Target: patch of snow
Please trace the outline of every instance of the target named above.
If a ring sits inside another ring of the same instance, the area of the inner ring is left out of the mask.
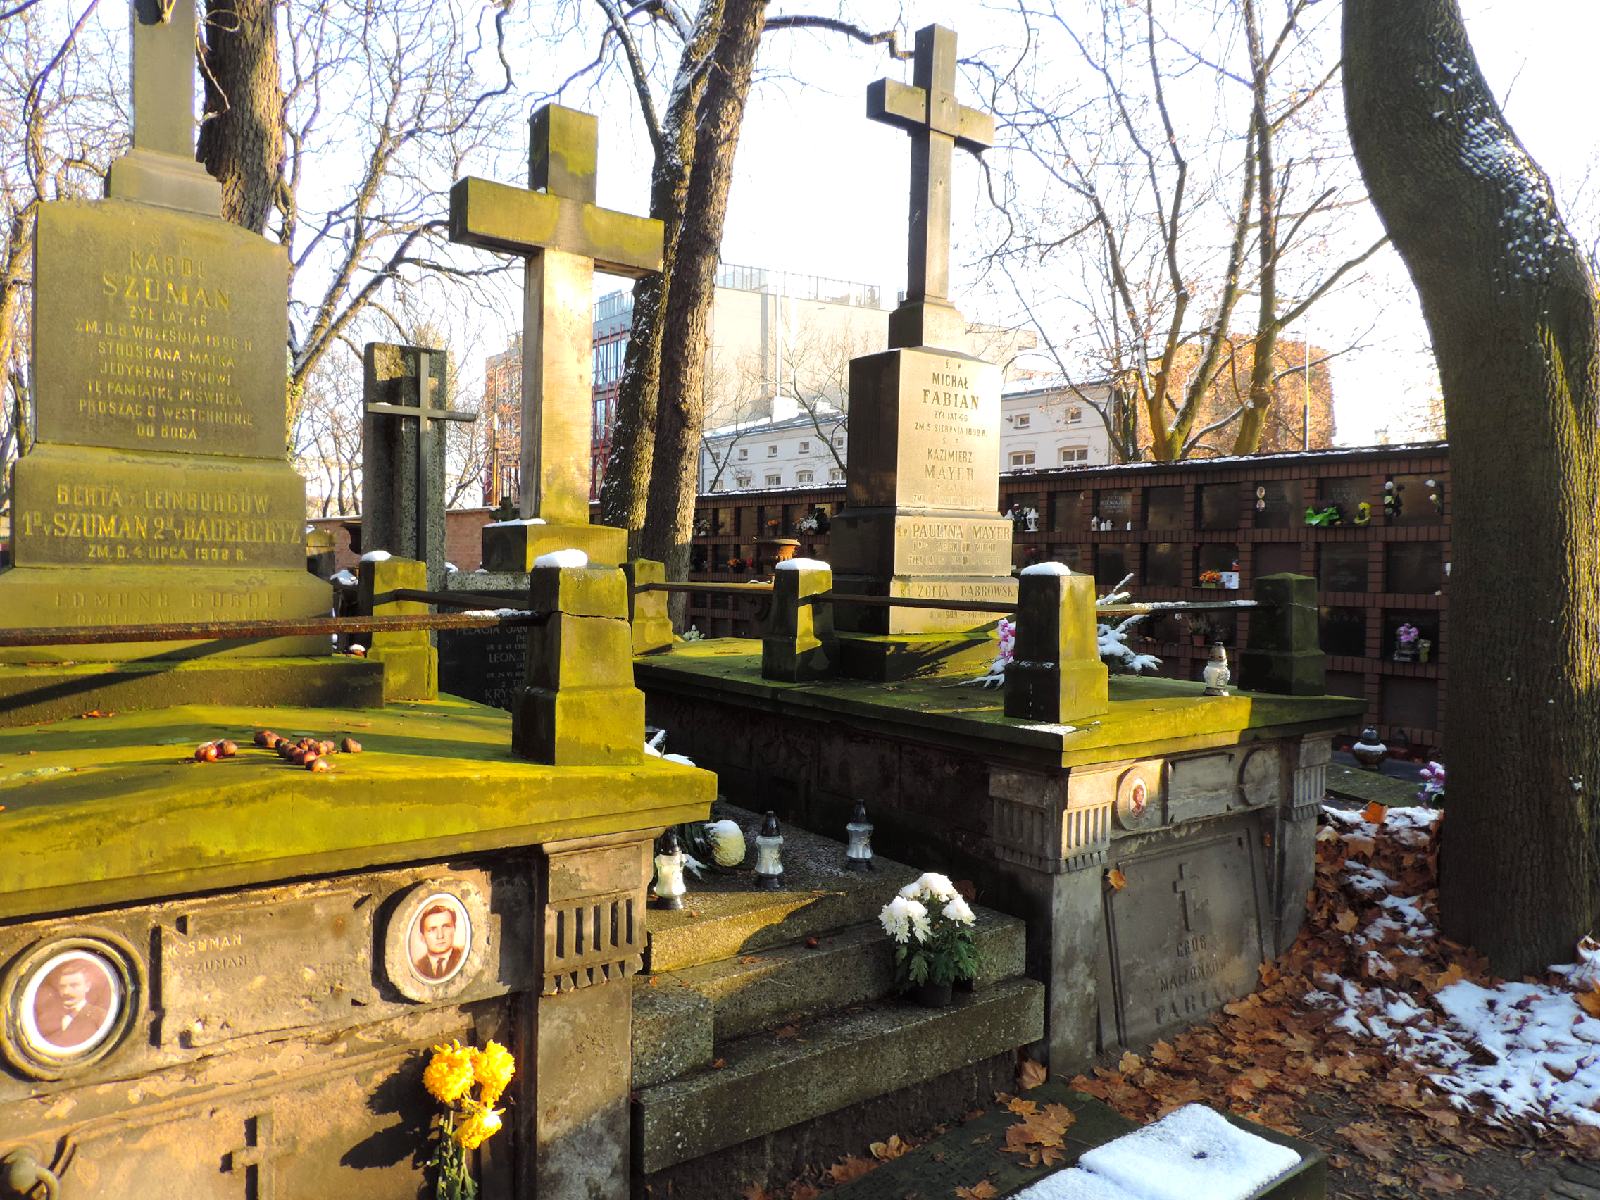
[[[531,615],[531,610],[512,608],[466,610],[460,614],[475,617],[510,617]]]
[[[357,585],[358,581],[357,576],[347,569],[341,569],[332,576],[330,582],[340,586],[348,587]]]
[[[535,568],[557,568],[566,569],[587,567],[589,562],[587,555],[583,550],[569,548],[551,552],[538,556],[533,564]]]
[[[360,559],[361,562],[380,562],[387,561],[393,557],[390,552],[383,550],[373,550],[363,554]]]
[[[823,570],[831,570],[831,565],[820,560],[806,558],[793,558],[776,563],[775,569],[781,571]]]
[[[1064,735],[1077,732],[1079,727],[1062,724],[1041,724],[1025,725],[1021,727],[1026,730],[1059,735]]]
[[[541,525],[547,524],[544,518],[530,517],[490,522],[486,523],[485,528],[496,527],[507,527]]]
[[[1051,1174],[1015,1195],[1014,1200],[1140,1200],[1139,1196],[1100,1176],[1075,1167]]]
[[[1040,562],[1025,567],[1019,572],[1023,576],[1071,576],[1073,573],[1067,565],[1059,562]]]
[[[1142,1200],[1244,1200],[1299,1164],[1297,1152],[1238,1127],[1204,1105],[1188,1104],[1147,1126],[1088,1151],[1079,1159],[1079,1167],[1114,1182]]]

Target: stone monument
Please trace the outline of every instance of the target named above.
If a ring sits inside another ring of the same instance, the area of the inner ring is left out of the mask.
[[[833,519],[832,542],[836,586],[840,592],[953,600],[1010,600],[1017,590],[1010,574],[1011,523],[998,514],[1000,370],[966,353],[967,323],[949,299],[950,183],[954,148],[980,151],[993,141],[992,117],[959,104],[955,94],[956,34],[931,25],[915,35],[914,86],[881,79],[868,90],[869,117],[907,130],[912,140],[907,297],[890,316],[889,350],[853,360],[850,370],[851,424],[845,508]],[[989,651],[985,632],[995,624],[993,616],[928,609],[837,607],[843,669],[852,674],[883,678],[932,669],[965,669]]]
[[[525,257],[521,521],[492,523],[484,530],[484,564],[489,572],[527,572],[539,555],[568,547],[584,550],[592,564],[618,566],[626,555],[626,531],[589,524],[594,270],[635,278],[662,269],[663,224],[596,206],[597,121],[593,115],[550,104],[531,117],[529,187],[518,188],[476,178],[458,180],[451,192],[450,237],[455,241]]]
[[[420,347],[368,342],[363,353],[365,406],[363,423],[362,550],[380,550],[426,563],[426,588],[439,589],[445,577],[445,465],[448,422],[474,422],[476,414],[450,410],[447,391],[448,359],[444,352]]]
[[[290,618],[325,614],[332,604],[329,585],[306,573],[304,483],[286,457],[287,263],[285,249],[219,218],[220,188],[193,159],[194,0],[142,0],[132,8],[133,148],[111,166],[105,201],[51,201],[40,208],[36,224],[32,353],[37,441],[15,467],[13,567],[0,571],[0,613],[8,626],[46,628]],[[61,683],[33,663],[108,663],[99,675],[150,676],[150,661],[322,656],[322,675],[332,666],[325,637],[275,637],[249,641],[166,641],[1,649],[0,672],[0,722],[41,717],[28,701]],[[205,674],[197,669],[166,680],[163,703]],[[118,695],[120,706],[140,704],[135,686]]]

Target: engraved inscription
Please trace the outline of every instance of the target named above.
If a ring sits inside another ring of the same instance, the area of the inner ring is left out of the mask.
[[[895,525],[895,563],[897,572],[949,574],[1009,575],[1012,528],[1009,522],[956,519],[945,520],[901,519]]]
[[[997,502],[999,395],[997,371],[987,364],[966,360],[906,355],[903,368],[913,377],[902,381],[902,436],[906,438],[899,479],[902,503],[921,507],[992,510]]]

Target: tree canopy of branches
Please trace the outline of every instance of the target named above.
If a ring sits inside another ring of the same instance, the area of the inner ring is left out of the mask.
[[[1025,36],[1020,52],[973,63],[1010,138],[989,184],[1000,216],[987,270],[1033,328],[1060,376],[1104,422],[1116,460],[1179,460],[1220,435],[1234,454],[1257,450],[1279,374],[1276,343],[1316,302],[1357,273],[1382,241],[1340,255],[1335,249],[1360,190],[1348,171],[1341,174],[1331,96],[1337,62],[1311,0],[1287,0],[1269,24],[1260,0],[1225,0],[1203,11],[1164,0],[1015,0]],[[1204,402],[1244,343],[1244,383],[1219,414]]]
[[[1600,346],[1594,281],[1561,218],[1549,182],[1509,128],[1479,69],[1455,0],[1345,0],[1346,107],[1351,139],[1371,196],[1417,287],[1439,366],[1450,433],[1454,504],[1450,620],[1475,649],[1453,656],[1443,726],[1451,760],[1448,831],[1441,848],[1440,913],[1445,932],[1484,951],[1497,973],[1513,978],[1570,958],[1575,940],[1594,929],[1600,873],[1600,692]]]

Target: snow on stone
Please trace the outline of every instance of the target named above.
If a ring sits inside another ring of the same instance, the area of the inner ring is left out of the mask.
[[[1244,1200],[1300,1163],[1299,1155],[1293,1150],[1241,1129],[1204,1105],[1190,1104],[1143,1128],[1090,1150],[1079,1159],[1079,1167],[1117,1184],[1141,1200]]]
[[[531,610],[511,608],[465,610],[461,615],[476,617],[510,617],[531,615]]]
[[[551,552],[538,556],[534,563],[534,568],[582,568],[588,566],[589,561],[586,553],[582,550],[569,548]]]
[[[1040,562],[1023,568],[1019,574],[1026,576],[1069,576],[1073,574],[1069,567],[1062,563],[1056,562]]]
[[[831,570],[830,564],[819,560],[807,558],[793,558],[776,563],[776,569],[782,571],[821,570]]]
[[[347,569],[341,569],[332,576],[330,581],[336,585],[348,587],[357,585],[358,581],[357,576]]]
[[[1015,1195],[1014,1200],[1142,1200],[1139,1196],[1100,1176],[1077,1168],[1070,1168],[1048,1176]]]
[[[543,518],[529,517],[488,522],[485,527],[505,527],[522,526],[543,525],[547,523]]]
[[[380,562],[387,561],[392,557],[391,553],[385,550],[373,550],[363,554],[360,559],[361,562]]]

